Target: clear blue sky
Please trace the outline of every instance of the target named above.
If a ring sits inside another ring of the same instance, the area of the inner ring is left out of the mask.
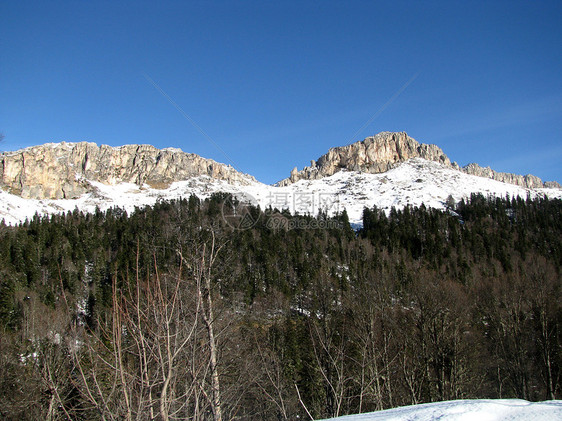
[[[235,166],[269,184],[286,177],[294,166],[302,167],[334,146],[344,145],[382,131],[405,131],[420,142],[436,144],[461,165],[474,161],[501,171],[532,173],[544,179],[562,181],[562,1],[442,1],[364,1],[158,1],[5,1],[0,2],[0,130],[6,137],[0,149],[7,150],[54,141],[88,141],[112,145],[146,143],[161,147],[176,147]],[[213,141],[207,138],[146,79],[147,74]],[[352,136],[411,79],[415,79],[366,128]]]

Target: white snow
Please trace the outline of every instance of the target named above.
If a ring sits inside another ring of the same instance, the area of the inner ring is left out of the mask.
[[[530,402],[518,399],[499,399],[497,400],[461,400],[440,402],[410,406],[362,414],[338,417],[331,420],[346,421],[432,421],[436,420],[457,421],[555,421],[562,420],[562,400],[539,402]]]
[[[286,187],[277,187],[254,181],[244,184],[232,184],[205,176],[201,176],[174,183],[167,189],[160,190],[128,183],[109,185],[90,181],[96,190],[75,199],[53,200],[24,199],[0,190],[0,220],[4,219],[7,224],[16,224],[37,213],[41,215],[71,211],[77,208],[85,212],[93,212],[97,206],[103,211],[113,207],[120,207],[131,213],[136,207],[155,204],[159,200],[176,199],[194,194],[203,199],[218,191],[232,193],[253,204],[259,204],[263,210],[267,208],[287,209],[293,213],[317,215],[321,209],[331,215],[346,209],[351,223],[357,225],[361,223],[363,208],[376,206],[388,212],[392,207],[401,208],[409,204],[444,209],[446,199],[450,195],[457,201],[477,192],[487,195],[506,197],[505,195],[526,197],[547,196],[551,198],[562,198],[562,189],[529,189],[463,173],[435,162],[416,158],[405,162],[385,173],[377,174],[343,171],[319,180],[302,180]]]

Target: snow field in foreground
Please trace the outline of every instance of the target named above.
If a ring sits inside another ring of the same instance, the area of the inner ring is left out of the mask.
[[[541,402],[530,402],[518,399],[499,399],[497,400],[457,400],[409,406],[369,413],[338,417],[331,420],[344,421],[432,421],[437,420],[448,421],[562,421],[562,400],[557,400]]]

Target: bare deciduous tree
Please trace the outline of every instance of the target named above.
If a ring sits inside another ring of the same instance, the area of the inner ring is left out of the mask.
[[[77,387],[103,419],[121,419],[132,420],[143,419],[147,416],[163,420],[182,419],[206,419],[209,410],[215,421],[222,421],[222,408],[218,362],[218,347],[214,330],[213,293],[213,266],[220,250],[212,233],[209,243],[200,243],[187,257],[179,251],[180,263],[175,275],[160,273],[155,257],[153,274],[145,279],[123,280],[119,289],[117,279],[113,281],[113,300],[111,312],[105,322],[100,318],[98,331],[88,337],[83,347],[76,347],[72,353],[79,375]]]

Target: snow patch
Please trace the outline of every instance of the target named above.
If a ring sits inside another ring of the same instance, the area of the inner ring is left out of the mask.
[[[440,402],[403,407],[369,413],[332,418],[332,420],[343,421],[432,421],[436,420],[459,421],[556,421],[562,419],[562,400],[539,402],[530,402],[518,399],[499,399],[497,400],[461,400]]]

